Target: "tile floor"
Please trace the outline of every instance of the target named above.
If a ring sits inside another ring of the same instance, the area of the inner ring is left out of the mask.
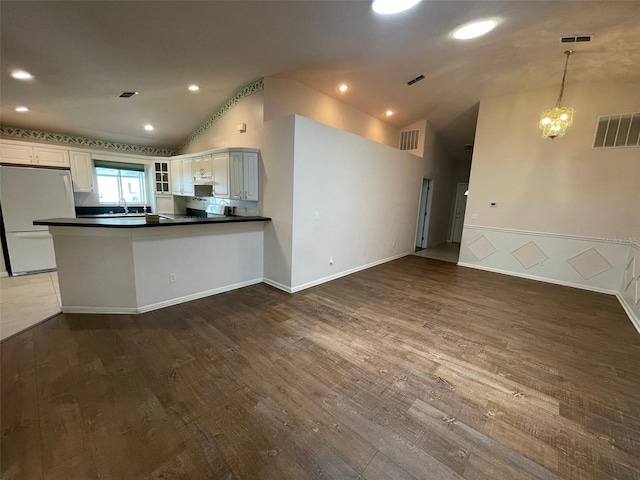
[[[58,282],[57,271],[39,274],[11,277],[0,277],[0,340],[3,340],[44,320],[60,312],[61,303]]]
[[[458,262],[460,247],[460,243],[446,242],[435,246],[420,250],[415,252],[414,255],[454,263]]]

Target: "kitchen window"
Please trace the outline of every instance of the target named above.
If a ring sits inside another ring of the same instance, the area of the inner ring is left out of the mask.
[[[129,163],[98,160],[94,160],[97,180],[99,199],[100,204],[119,204],[121,197],[129,204],[146,204],[146,185],[144,165]]]

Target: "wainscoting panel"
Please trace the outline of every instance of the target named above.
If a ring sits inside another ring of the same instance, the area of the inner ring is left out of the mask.
[[[616,295],[640,333],[640,247],[634,244],[617,241],[607,241],[603,239],[465,225],[460,250],[459,265],[487,270]]]
[[[640,333],[640,246],[631,243],[628,248],[628,252],[625,270],[620,290],[619,299]]]

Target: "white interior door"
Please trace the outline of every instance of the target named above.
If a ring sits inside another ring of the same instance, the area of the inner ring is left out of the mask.
[[[467,195],[465,195],[468,189],[468,183],[459,183],[457,186],[454,214],[454,219],[452,241],[460,244],[462,235],[466,205]]]

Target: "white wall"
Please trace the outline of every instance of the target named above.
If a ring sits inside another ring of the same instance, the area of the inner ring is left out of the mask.
[[[291,285],[294,198],[293,197],[294,173],[294,135],[295,123],[294,116],[283,118],[266,122],[264,128],[264,138],[261,154],[262,159],[260,185],[265,216],[271,218],[271,222],[265,225],[264,240],[264,276],[266,282],[285,290],[289,289]]]
[[[400,131],[387,123],[363,113],[341,102],[323,94],[295,81],[270,77],[264,79],[264,120],[267,121],[296,114],[339,129],[356,134],[374,141],[395,147],[399,146]]]
[[[563,138],[543,139],[537,125],[540,111],[553,106],[558,89],[549,89],[482,100],[479,112],[460,260],[461,264],[613,293],[620,292],[629,258],[630,244],[640,244],[640,148],[591,149],[598,115],[640,112],[640,87],[636,84],[580,84],[567,86],[562,104],[576,109],[574,123]],[[489,202],[496,202],[498,207],[491,207]]]
[[[414,247],[416,222],[422,179],[422,159],[410,154],[300,116],[295,116],[295,142],[293,192],[293,251],[291,289],[295,291],[410,253]]]

